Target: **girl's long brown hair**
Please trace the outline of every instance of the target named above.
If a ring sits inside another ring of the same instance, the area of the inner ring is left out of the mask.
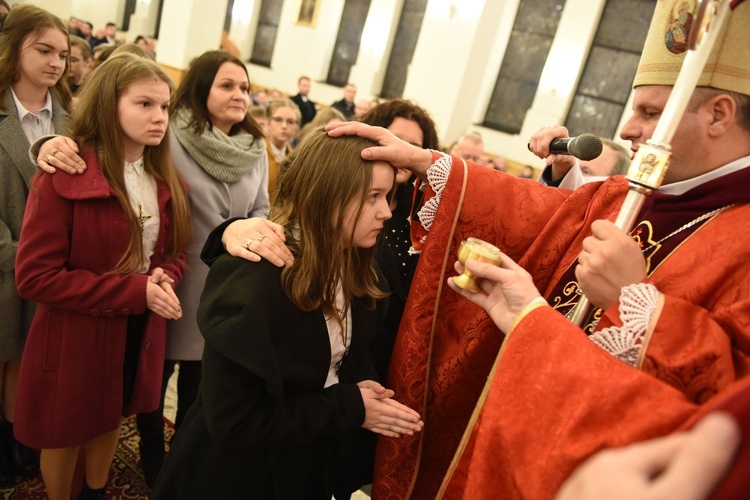
[[[373,162],[362,160],[360,154],[363,149],[375,145],[372,141],[356,137],[331,138],[320,128],[310,133],[294,153],[294,157],[280,182],[278,196],[270,214],[270,219],[284,226],[287,233],[287,242],[295,258],[294,263],[282,272],[282,286],[294,304],[304,312],[321,308],[326,315],[342,323],[342,315],[349,307],[351,297],[368,297],[374,307],[374,300],[386,296],[377,286],[377,278],[373,260],[377,248],[354,248],[351,234],[348,240],[344,237],[343,224],[345,213],[353,202],[357,208],[356,222],[360,218],[372,181]],[[336,290],[340,285],[345,300],[344,311],[336,311]]]
[[[68,30],[61,20],[49,12],[33,5],[27,4],[16,7],[9,13],[5,21],[0,38],[0,109],[6,110],[6,96],[9,88],[20,79],[20,50],[27,36],[40,37],[46,29],[56,29],[64,33],[68,43],[68,53],[70,49]],[[63,72],[55,85],[50,90],[55,93],[65,111],[70,111],[72,99],[72,95],[65,76],[68,70],[68,58]]]
[[[131,84],[141,80],[159,80],[169,84],[170,92],[174,89],[171,80],[154,61],[126,53],[113,56],[89,75],[79,95],[79,101],[74,111],[71,127],[72,138],[81,146],[81,150],[99,151],[102,172],[119,199],[129,224],[130,238],[128,248],[112,272],[120,274],[130,274],[140,267],[143,257],[141,229],[137,217],[130,204],[124,178],[124,154],[122,142],[123,133],[118,117],[118,101]],[[169,147],[169,137],[167,134],[158,146],[146,146],[144,150],[144,167],[146,171],[167,185],[171,193],[172,223],[172,236],[168,239],[164,260],[168,262],[180,256],[188,246],[192,233],[187,195],[183,181],[172,162]]]

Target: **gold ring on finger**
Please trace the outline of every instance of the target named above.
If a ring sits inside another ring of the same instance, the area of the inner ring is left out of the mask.
[[[256,241],[260,243],[266,236],[264,235],[262,235],[258,237]]]
[[[52,155],[48,155],[47,158],[47,163],[50,163],[51,159],[55,157]]]
[[[250,250],[250,246],[254,240],[250,238],[244,246],[249,252]]]

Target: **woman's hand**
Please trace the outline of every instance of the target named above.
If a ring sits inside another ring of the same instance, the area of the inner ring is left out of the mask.
[[[541,296],[528,272],[518,265],[508,256],[501,254],[502,261],[500,266],[470,260],[466,262],[466,268],[479,278],[478,284],[482,292],[471,292],[459,287],[453,282],[453,278],[448,278],[448,283],[451,288],[485,310],[496,325],[503,332],[507,334],[515,320],[527,305],[535,299]],[[457,261],[454,266],[457,272],[463,273],[463,266]]]
[[[424,425],[418,413],[402,404],[392,399],[393,391],[384,388],[374,381],[366,381],[358,383],[365,408],[365,420],[362,427],[376,433],[391,437],[398,437],[404,434],[411,435],[415,432],[421,431]],[[371,389],[371,384],[375,384],[376,390]]]
[[[84,172],[87,167],[82,158],[78,155],[79,149],[76,143],[70,138],[61,136],[57,136],[46,141],[40,147],[37,158],[37,163],[40,168],[46,172],[53,174],[59,169],[71,174],[80,174]]]
[[[379,395],[383,395],[388,398],[392,398],[395,394],[393,390],[387,389],[378,382],[371,380],[365,380],[357,383],[358,387],[362,388],[366,388],[370,389]]]
[[[285,236],[283,226],[261,218],[251,218],[236,221],[230,224],[225,230],[222,236],[222,242],[229,255],[240,257],[250,261],[257,262],[264,259],[279,267],[293,264],[294,258],[285,244]]]
[[[181,319],[182,313],[180,302],[173,289],[174,280],[165,273],[162,268],[155,268],[149,277],[147,283],[147,308],[166,319]]]

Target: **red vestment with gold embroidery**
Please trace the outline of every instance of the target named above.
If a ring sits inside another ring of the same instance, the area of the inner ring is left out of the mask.
[[[482,310],[441,284],[452,274],[459,242],[471,236],[493,243],[530,272],[540,292],[550,299],[581,250],[594,219],[615,219],[629,186],[622,176],[571,191],[549,188],[469,163],[466,174],[456,158],[419,262],[394,352],[388,386],[396,391],[396,399],[422,413],[426,425],[422,434],[378,441],[373,498],[476,498],[551,498],[573,469],[596,451],[662,435],[686,425],[704,404],[750,370],[750,206],[743,204],[750,196],[750,168],[728,176],[721,188],[735,205],[683,234],[649,279],[665,297],[640,370],[619,360],[591,341],[584,332],[548,306],[531,312],[506,339]],[[621,324],[616,304],[603,313],[596,330]],[[652,238],[661,238],[683,225],[679,210]],[[701,208],[700,196],[689,208]],[[667,207],[680,201],[666,199]]]

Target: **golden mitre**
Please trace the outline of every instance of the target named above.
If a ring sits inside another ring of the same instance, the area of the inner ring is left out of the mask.
[[[674,85],[688,48],[688,35],[695,19],[698,0],[658,0],[634,82],[634,87],[642,85]],[[730,12],[698,82],[698,86],[705,86],[750,95],[750,5],[750,1],[745,1]]]

